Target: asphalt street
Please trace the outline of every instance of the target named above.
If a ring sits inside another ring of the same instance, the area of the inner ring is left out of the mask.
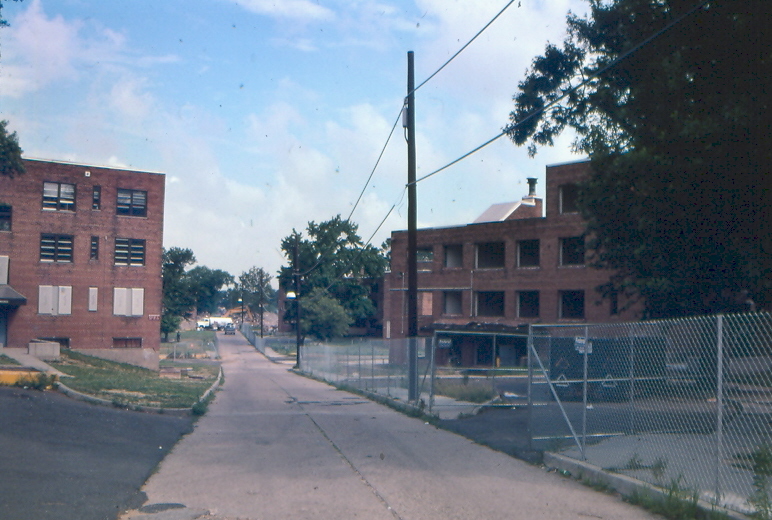
[[[58,393],[0,387],[0,520],[113,520],[125,509],[136,506],[144,501],[139,489],[157,465],[181,436],[192,429],[192,418],[135,412],[93,405],[73,400]]]
[[[612,496],[601,494],[574,481],[477,444],[465,438],[316,381],[292,373],[287,365],[271,363],[237,335],[219,339],[226,381],[206,415],[197,422],[193,432],[178,443],[142,488],[146,502],[119,517],[123,520],[168,520],[197,519],[218,520],[345,519],[349,518],[439,520],[493,518],[523,519],[584,518],[639,520],[656,518]]]

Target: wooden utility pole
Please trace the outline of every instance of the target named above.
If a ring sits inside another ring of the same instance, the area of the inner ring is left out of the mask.
[[[408,243],[407,251],[408,261],[408,401],[414,401],[418,400],[418,391],[417,348],[416,344],[418,333],[417,290],[417,239],[416,235],[417,221],[416,178],[416,163],[414,73],[414,51],[409,51],[407,56],[408,60],[408,74],[406,108],[406,120],[408,155]]]

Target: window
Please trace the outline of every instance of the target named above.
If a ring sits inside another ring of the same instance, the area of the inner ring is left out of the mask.
[[[98,308],[98,287],[88,287],[88,311],[95,312]]]
[[[433,248],[418,248],[416,251],[416,260],[418,264],[418,270],[431,270],[431,265],[427,265],[433,262]]]
[[[0,204],[0,231],[11,231],[12,215],[12,206],[4,204]]]
[[[43,187],[43,204],[42,206],[44,210],[59,211],[75,211],[75,185],[73,184],[50,182],[44,182]]]
[[[118,265],[145,266],[145,240],[125,238],[115,238],[115,253],[114,264]]]
[[[578,213],[579,209],[577,204],[578,196],[578,186],[575,184],[566,184],[559,187],[560,207],[560,214],[569,213]]]
[[[564,266],[577,265],[584,265],[585,257],[584,237],[580,237],[560,238],[561,247],[560,252],[560,265]]]
[[[449,268],[459,268],[463,267],[463,245],[446,245],[444,248],[444,267]]]
[[[71,308],[72,286],[59,286],[39,285],[38,304],[38,313],[42,315],[71,315]]]
[[[424,316],[433,316],[433,292],[418,292],[418,311],[419,315]]]
[[[477,252],[476,267],[479,269],[491,269],[504,268],[505,264],[505,246],[503,242],[493,242],[489,243],[477,244]]]
[[[10,261],[10,257],[6,255],[0,255],[0,285],[8,285],[8,277]]]
[[[47,262],[70,263],[73,261],[73,237],[69,235],[43,234],[42,233],[40,245],[40,262]]]
[[[560,291],[560,318],[569,319],[584,319],[584,291],[578,290],[570,290],[568,291]]]
[[[504,292],[498,291],[481,291],[476,293],[476,316],[487,316],[489,317],[504,316]]]
[[[90,260],[98,260],[99,254],[99,236],[91,236],[90,247]]]
[[[443,306],[443,315],[462,315],[462,291],[444,291],[443,295],[444,299]]]
[[[142,338],[113,338],[112,348],[142,348]]]
[[[117,316],[128,316],[135,317],[144,315],[144,288],[119,288],[117,287],[113,289],[114,293],[113,304],[113,314]]]
[[[540,307],[539,302],[539,291],[518,291],[518,317],[525,318],[535,318],[539,316]]]
[[[540,263],[540,242],[537,238],[533,240],[524,240],[518,241],[518,267],[539,267]]]
[[[93,186],[92,203],[92,210],[101,210],[101,186]]]
[[[147,216],[147,192],[138,190],[124,189],[119,188],[117,194],[117,201],[116,212],[118,215],[135,216],[139,216],[143,217]]]

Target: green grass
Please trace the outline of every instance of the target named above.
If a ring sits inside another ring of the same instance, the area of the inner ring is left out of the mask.
[[[0,366],[20,366],[20,363],[19,363],[15,360],[3,354],[0,354]]]
[[[490,381],[484,380],[466,380],[437,378],[435,381],[435,393],[441,395],[449,397],[456,400],[474,403],[484,403],[489,401],[498,395],[492,388]]]
[[[219,371],[219,366],[208,364],[185,364],[175,365],[189,368],[189,377],[171,379],[160,376],[158,372],[126,364],[113,362],[63,349],[61,362],[49,363],[62,372],[73,377],[61,378],[62,383],[74,390],[106,400],[113,401],[116,405],[127,406],[135,405],[168,408],[183,408],[192,407],[215,380]]]
[[[169,334],[171,342],[161,342],[159,354],[163,358],[173,359],[175,355],[180,359],[189,359],[196,358],[211,357],[216,354],[217,337],[215,331],[203,330],[205,331],[185,331],[181,333],[180,342],[176,343],[176,334]]]

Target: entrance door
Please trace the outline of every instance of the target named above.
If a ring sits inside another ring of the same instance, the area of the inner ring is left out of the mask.
[[[7,342],[7,333],[8,311],[9,307],[0,305],[0,347],[5,347]]]

